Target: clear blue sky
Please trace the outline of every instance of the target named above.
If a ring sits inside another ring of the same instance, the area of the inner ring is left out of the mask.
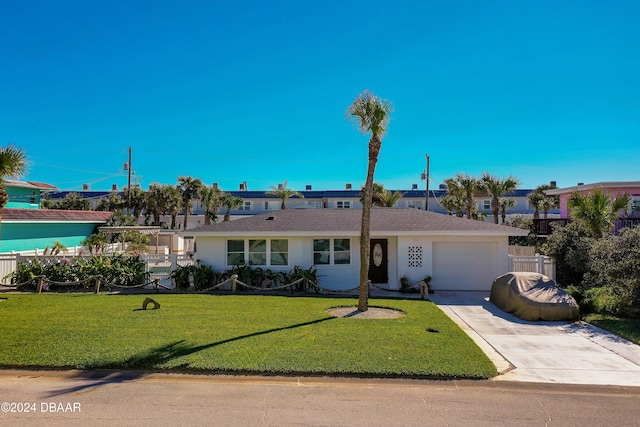
[[[188,175],[233,191],[245,180],[250,190],[265,190],[287,179],[291,188],[340,189],[348,182],[357,188],[366,180],[367,140],[345,117],[347,106],[366,88],[396,106],[381,152],[374,179],[391,189],[408,189],[414,182],[424,189],[425,153],[431,157],[431,189],[459,172],[478,176],[486,170],[500,177],[515,175],[526,189],[555,180],[563,187],[599,181],[640,180],[640,3],[636,1],[376,1],[125,1],[7,0],[0,3],[0,145],[14,144],[26,150],[31,163],[26,180],[43,181],[71,191],[89,183],[94,190],[126,185],[127,149],[132,146],[134,171],[144,189],[153,182],[175,184],[179,176]]]

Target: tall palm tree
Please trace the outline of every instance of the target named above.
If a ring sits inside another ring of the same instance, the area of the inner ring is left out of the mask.
[[[2,215],[5,207],[9,200],[9,196],[4,187],[6,177],[7,178],[18,178],[26,173],[27,167],[27,159],[24,150],[10,145],[6,147],[0,147],[0,222],[2,219]]]
[[[499,199],[504,195],[515,190],[520,183],[518,179],[512,176],[502,179],[494,176],[487,172],[482,175],[481,179],[484,190],[492,196],[491,203],[492,214],[493,214],[495,224],[499,224],[500,203]]]
[[[502,224],[504,224],[506,220],[506,213],[507,209],[515,206],[516,205],[516,201],[514,199],[502,198],[499,200],[500,210],[501,210]]]
[[[180,191],[182,199],[182,205],[184,212],[184,219],[183,230],[187,229],[188,216],[192,208],[191,200],[198,195],[200,188],[204,185],[200,179],[187,176],[183,176],[178,178],[178,187]]]
[[[382,139],[386,132],[393,108],[390,102],[377,97],[366,89],[365,92],[359,95],[347,109],[347,117],[353,120],[361,132],[366,135],[370,131],[371,135],[368,146],[368,162],[367,175],[363,193],[363,202],[360,247],[360,282],[358,311],[363,312],[368,311],[368,276],[370,252],[370,228],[374,174],[377,161],[382,143]]]
[[[243,199],[238,197],[233,196],[227,192],[222,195],[222,205],[227,208],[227,210],[224,216],[223,221],[230,221],[231,210],[238,208],[244,203]]]
[[[206,187],[208,186],[203,186],[200,191],[200,199],[201,203],[204,208],[205,212],[204,225],[210,225],[212,218],[214,222],[217,221],[217,215],[219,210],[222,206],[222,198],[223,192],[216,186]]]
[[[631,199],[630,195],[625,193],[612,199],[610,195],[605,193],[601,188],[597,188],[590,193],[583,195],[576,191],[568,198],[568,205],[573,219],[584,223],[596,238],[600,238],[607,232],[611,231],[620,210],[626,209]]]
[[[304,195],[298,191],[287,188],[287,181],[285,180],[283,184],[278,186],[271,186],[272,190],[266,193],[266,194],[275,196],[281,199],[281,210],[286,209],[285,203],[286,199],[296,196],[300,198],[304,198]]]

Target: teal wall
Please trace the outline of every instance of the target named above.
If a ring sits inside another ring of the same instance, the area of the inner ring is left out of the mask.
[[[27,188],[6,186],[5,189],[9,196],[9,203],[4,207],[9,208],[36,209],[40,208],[40,190]],[[32,199],[35,199],[35,204],[31,203]]]
[[[92,223],[9,223],[2,223],[0,226],[0,252],[23,251],[27,251],[36,249],[43,250],[48,247],[52,247],[56,241],[67,247],[80,246],[81,242],[95,231],[97,225]]]

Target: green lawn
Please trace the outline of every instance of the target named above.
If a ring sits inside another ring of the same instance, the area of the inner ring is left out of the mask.
[[[640,345],[640,319],[628,319],[596,314],[590,314],[585,319],[585,321],[598,327],[606,330],[635,343]]]
[[[0,319],[2,331],[0,365],[6,367],[61,367],[87,369],[110,368],[255,373],[280,373],[425,377],[430,378],[488,378],[496,375],[496,368],[471,339],[430,301],[370,299],[370,305],[401,309],[407,316],[396,319],[355,319],[331,317],[324,311],[330,307],[355,305],[356,299],[263,296],[153,295],[162,306],[159,310],[140,310],[145,295],[44,294],[5,294],[6,300],[0,302]]]

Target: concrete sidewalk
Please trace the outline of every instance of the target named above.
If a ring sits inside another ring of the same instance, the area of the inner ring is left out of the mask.
[[[547,383],[640,386],[640,346],[584,322],[536,322],[524,321],[499,309],[488,301],[488,292],[471,292],[441,291],[429,296],[442,310],[468,333],[496,365],[500,374],[495,380],[506,380]]]

